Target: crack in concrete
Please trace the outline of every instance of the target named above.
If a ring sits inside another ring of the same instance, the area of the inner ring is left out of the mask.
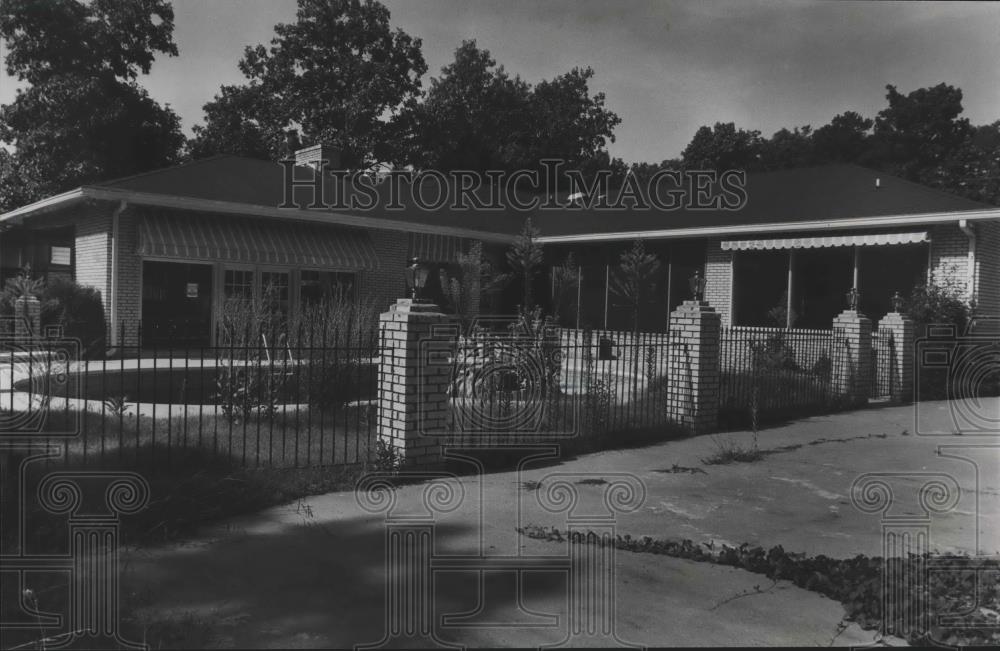
[[[751,591],[747,590],[736,594],[720,601],[713,605],[709,610],[712,611],[728,603],[744,597],[765,594],[770,592],[778,586],[778,580],[772,580],[772,584],[767,588],[763,590],[759,590],[759,586],[755,586],[755,590]]]

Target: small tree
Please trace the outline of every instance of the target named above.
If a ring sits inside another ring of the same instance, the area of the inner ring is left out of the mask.
[[[540,234],[539,230],[535,228],[529,218],[525,223],[520,233],[506,253],[506,259],[513,275],[517,276],[522,282],[522,307],[525,311],[529,310],[534,306],[533,295],[533,282],[539,268],[543,261],[543,247],[536,241]]]
[[[553,267],[552,272],[553,286],[552,307],[553,317],[556,322],[561,324],[564,318],[568,318],[576,306],[579,281],[579,271],[578,266],[572,253],[570,253],[561,265]]]
[[[636,240],[631,248],[620,255],[618,268],[610,278],[609,288],[629,309],[634,333],[638,333],[642,307],[653,300],[656,285],[655,277],[661,266],[656,254],[646,253],[642,240]]]
[[[620,298],[630,308],[633,330],[633,363],[635,370],[633,378],[633,391],[637,391],[638,383],[639,355],[638,335],[642,307],[653,300],[656,285],[655,277],[661,265],[656,255],[646,252],[642,240],[636,240],[631,248],[621,254],[618,269],[610,278],[609,289]]]
[[[447,269],[443,268],[439,271],[441,287],[445,298],[446,306],[459,316],[465,326],[476,316],[485,273],[487,269],[478,250],[468,253],[458,253],[456,261],[457,273],[451,272]]]

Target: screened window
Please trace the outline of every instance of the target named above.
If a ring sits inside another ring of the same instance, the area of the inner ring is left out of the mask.
[[[317,304],[324,300],[330,300],[334,298],[340,298],[346,300],[353,300],[355,296],[355,274],[351,273],[308,270],[302,270],[300,278],[300,289],[299,293],[300,305],[304,308]]]

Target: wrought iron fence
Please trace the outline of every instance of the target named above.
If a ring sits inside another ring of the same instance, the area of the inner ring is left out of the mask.
[[[143,345],[142,330],[127,331],[123,327],[114,356],[101,359],[68,358],[58,369],[43,361],[44,341],[9,365],[3,409],[10,413],[45,415],[44,432],[65,432],[66,463],[92,464],[106,462],[151,470],[173,468],[197,456],[217,459],[243,467],[300,467],[357,464],[369,459],[374,446],[378,352],[377,336],[346,333],[332,342],[306,332],[290,337],[277,332],[248,337],[220,337],[218,346],[186,346]]]
[[[832,375],[837,362],[845,354],[844,339],[832,330],[785,329],[760,327],[731,327],[722,329],[720,336],[720,424],[724,426],[747,426],[756,420],[763,421],[827,410],[836,400]]]
[[[519,331],[482,333],[458,339],[452,361],[448,442],[455,445],[490,446],[537,442],[581,441],[639,433],[669,433],[668,405],[670,336],[664,334],[552,330],[530,332]]]

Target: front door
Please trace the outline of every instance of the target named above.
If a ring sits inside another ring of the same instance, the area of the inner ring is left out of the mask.
[[[166,346],[179,347],[206,346],[210,344],[212,316],[212,285],[213,269],[211,265],[202,264],[146,261],[143,265],[142,342],[144,346]]]

